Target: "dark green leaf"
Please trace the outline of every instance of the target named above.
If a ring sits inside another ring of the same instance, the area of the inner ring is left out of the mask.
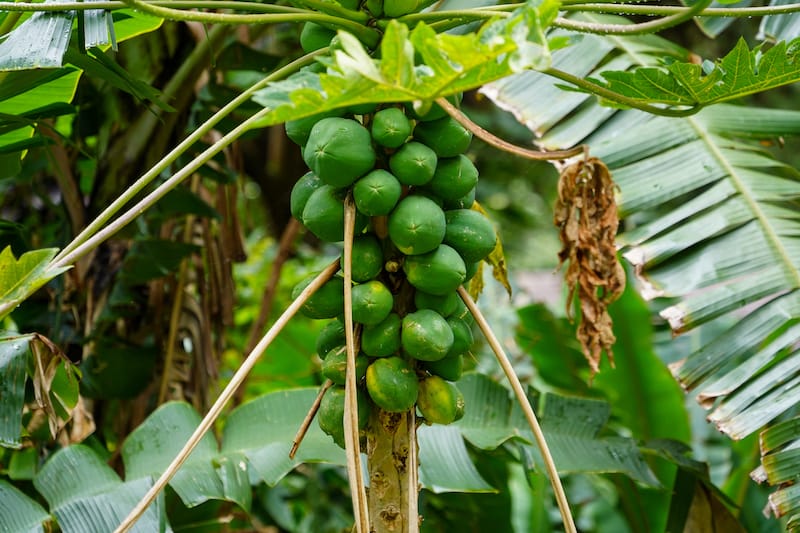
[[[33,500],[4,480],[0,480],[0,531],[11,533],[22,533],[45,532],[44,523],[50,520],[50,514]]]
[[[19,447],[21,443],[22,414],[25,396],[25,386],[27,379],[27,365],[32,335],[24,335],[20,336],[5,336],[0,339],[0,399],[0,445],[7,447]]]
[[[127,283],[132,285],[139,284],[176,272],[182,260],[198,250],[197,246],[186,243],[167,240],[153,239],[136,241],[126,259],[121,272],[122,279]]]

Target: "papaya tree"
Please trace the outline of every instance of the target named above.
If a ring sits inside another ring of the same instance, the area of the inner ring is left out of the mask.
[[[273,486],[301,463],[345,464],[354,531],[420,531],[420,487],[479,492],[486,487],[465,446],[507,455],[533,487],[537,471],[547,472],[563,529],[578,530],[559,471],[624,473],[628,483],[667,488],[658,516],[630,530],[685,529],[697,520],[700,497],[726,527],[741,528],[702,466],[675,441],[638,442],[629,436],[604,434],[608,405],[599,400],[538,393],[521,379],[476,301],[490,275],[510,289],[502,239],[479,199],[479,164],[470,151],[474,138],[493,148],[495,158],[551,162],[559,175],[553,212],[567,289],[567,311],[591,376],[613,358],[615,335],[610,306],[626,289],[622,255],[635,271],[637,288],[674,332],[700,340],[669,366],[679,385],[695,394],[714,425],[736,441],[758,433],[760,464],[750,476],[775,487],[768,508],[787,530],[797,529],[797,330],[797,171],[775,147],[800,131],[799,112],[758,106],[752,96],[800,81],[796,20],[800,3],[719,7],[708,0],[670,6],[535,0],[517,5],[403,0],[255,2],[124,0],[120,2],[0,2],[0,147],[3,164],[3,249],[0,253],[0,445],[0,530],[154,531],[221,518],[235,507],[235,530],[259,523],[253,501],[270,502],[257,487]],[[239,226],[238,181],[244,175],[261,186],[266,214],[260,222],[283,235],[273,274],[245,346],[247,354],[217,395],[218,373],[235,313],[232,264],[247,255]],[[325,322],[298,335],[307,376],[318,354],[320,376],[299,387],[245,396],[248,375],[297,314]],[[308,275],[297,275],[279,318],[263,333],[299,231],[325,252]],[[509,142],[476,123],[475,95],[483,95],[535,134],[534,147]],[[741,39],[701,57],[670,28],[698,26],[711,46],[723,42],[732,21],[760,23],[753,44]],[[514,396],[484,374],[463,372],[476,341],[495,356]],[[667,461],[670,474],[658,478],[645,457]],[[41,176],[54,176],[55,193],[41,190]],[[210,433],[222,415],[218,439]]]

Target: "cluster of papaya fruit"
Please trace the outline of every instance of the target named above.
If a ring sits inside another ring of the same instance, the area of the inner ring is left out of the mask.
[[[461,377],[464,355],[472,345],[472,318],[456,290],[476,273],[478,265],[496,246],[494,225],[480,212],[472,209],[479,171],[465,154],[473,135],[435,103],[423,112],[409,104],[373,104],[318,115],[286,123],[287,135],[302,148],[303,158],[310,170],[293,187],[290,204],[293,216],[322,241],[337,242],[344,240],[344,199],[351,194],[357,212],[352,251],[352,313],[357,339],[356,375],[360,385],[359,422],[366,425],[372,404],[387,412],[404,412],[416,407],[427,423],[449,424],[463,416],[463,397],[453,382]],[[336,385],[325,394],[318,414],[319,426],[343,447],[344,388],[346,363],[343,278],[337,275],[322,286],[304,305],[301,312],[314,319],[332,319],[319,334],[316,349],[322,361],[322,374]],[[294,297],[311,281],[313,275],[296,286]]]

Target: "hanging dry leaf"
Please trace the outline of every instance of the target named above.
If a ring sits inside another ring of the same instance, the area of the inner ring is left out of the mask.
[[[483,261],[492,266],[492,273],[494,278],[503,285],[510,298],[512,295],[512,290],[508,278],[508,272],[502,242],[499,232],[495,232],[496,238],[496,243],[494,248],[490,253],[481,263],[477,277],[481,277],[480,287],[474,287],[471,281],[469,293],[476,301],[483,288],[482,277],[482,271]],[[476,200],[470,208],[479,212],[488,218],[488,214]]]
[[[613,346],[615,339],[612,329],[612,320],[608,312],[608,305],[620,296],[625,287],[625,274],[617,259],[615,237],[619,223],[614,195],[615,186],[609,171],[605,164],[597,158],[590,158],[571,164],[563,169],[559,178],[558,197],[555,207],[554,222],[560,230],[562,249],[559,253],[560,264],[568,262],[565,278],[569,291],[567,302],[567,315],[573,320],[572,306],[576,294],[580,304],[580,314],[577,335],[593,374],[597,371],[604,350],[613,366]]]

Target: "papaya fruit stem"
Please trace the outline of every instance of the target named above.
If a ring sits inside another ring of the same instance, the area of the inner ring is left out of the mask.
[[[344,433],[348,476],[351,489],[351,496],[357,533],[369,533],[369,515],[366,489],[361,469],[358,417],[357,385],[356,380],[356,356],[354,327],[352,313],[352,251],[355,228],[356,208],[351,191],[344,201],[344,238],[343,268],[344,276],[344,311],[347,358],[345,388]]]
[[[534,411],[522,385],[500,343],[483,315],[464,287],[458,287],[458,293],[472,315],[493,351],[509,382],[533,433],[535,442],[539,448],[552,485],[566,533],[576,533],[576,527],[569,506],[565,492],[562,485],[552,456]]]
[[[113,533],[124,533],[129,531],[188,458],[192,452],[217,419],[227,403],[233,396],[238,388],[266,350],[292,318],[312,295],[340,269],[340,263],[338,259],[330,264],[305,288],[276,321],[253,350],[248,355],[219,396],[201,422],[180,451],[153,485],[116,529]]]
[[[325,394],[334,383],[328,378],[323,384],[319,392],[299,428],[293,440],[293,444],[288,455],[290,459],[294,459],[297,451],[320,407],[320,405]]]
[[[583,145],[578,146],[567,150],[547,151],[541,151],[533,150],[515,145],[496,136],[475,123],[448,101],[442,97],[435,100],[451,117],[477,137],[497,148],[521,157],[534,160],[561,160],[576,156],[586,152],[587,148]]]

